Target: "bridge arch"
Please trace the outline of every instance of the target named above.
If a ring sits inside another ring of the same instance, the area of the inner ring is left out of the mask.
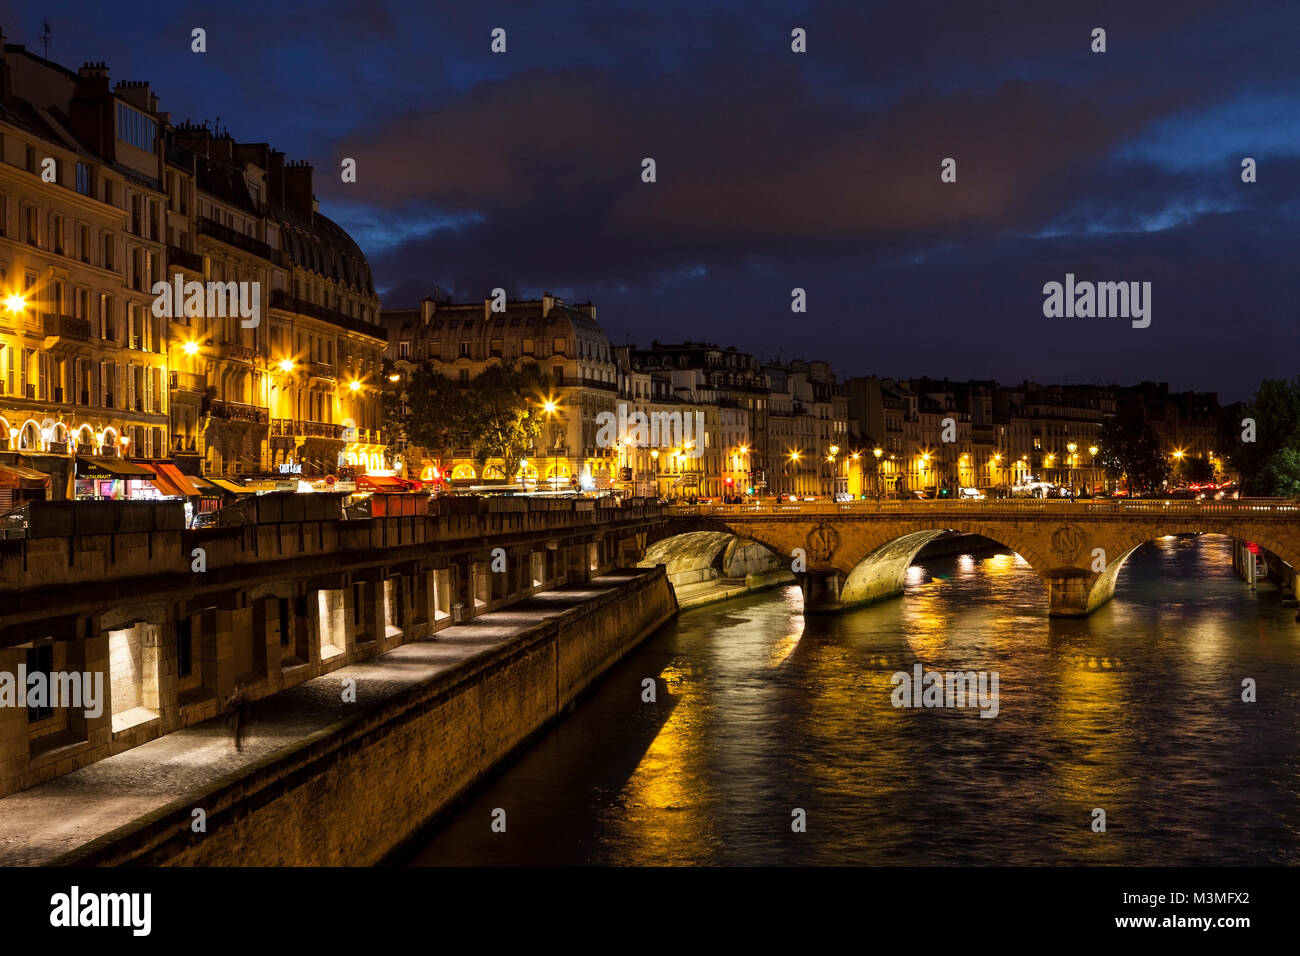
[[[670,582],[676,590],[725,578],[747,578],[752,574],[765,574],[781,570],[789,570],[790,560],[768,543],[740,534],[718,522],[693,522],[689,527],[648,539],[637,566],[648,567],[663,564]]]
[[[1106,546],[1106,562],[1104,571],[1094,576],[1089,584],[1088,609],[1093,609],[1113,597],[1120,573],[1129,557],[1143,545],[1171,535],[1202,533],[1246,540],[1257,544],[1276,555],[1293,569],[1300,569],[1300,548],[1268,527],[1233,521],[1208,521],[1199,519],[1154,522],[1141,530],[1113,536]]]
[[[838,568],[847,569],[840,583],[840,605],[847,606],[869,603],[903,592],[908,568],[925,546],[949,531],[979,535],[1020,555],[1042,579],[1048,568],[1048,559],[1033,542],[1002,527],[990,528],[979,522],[946,520],[936,523],[930,519],[908,522],[899,522],[866,537],[835,562]]]

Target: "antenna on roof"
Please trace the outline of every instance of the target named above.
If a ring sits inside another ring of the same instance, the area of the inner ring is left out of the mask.
[[[44,54],[44,58],[48,60],[49,56],[49,46],[52,34],[50,23],[49,19],[44,19],[43,24],[41,40],[43,45]]]

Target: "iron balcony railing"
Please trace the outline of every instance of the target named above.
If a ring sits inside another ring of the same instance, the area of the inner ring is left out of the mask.
[[[325,321],[345,329],[386,341],[387,333],[383,326],[369,323],[341,312],[296,297],[286,290],[271,290],[270,308],[304,315]]]
[[[288,438],[297,437],[339,440],[343,439],[343,425],[335,423],[324,423],[311,421],[275,418],[271,420],[270,436],[274,438]]]
[[[199,217],[197,221],[198,232],[272,262],[276,261],[275,252],[268,244],[230,228],[207,217]]]
[[[43,319],[43,327],[44,335],[48,337],[54,336],[82,341],[90,341],[90,324],[88,320],[60,314],[44,314]]]
[[[922,515],[974,513],[989,516],[1002,515],[1017,516],[1031,514],[1067,515],[1071,514],[1124,515],[1212,514],[1230,516],[1275,516],[1293,518],[1300,517],[1300,500],[1281,499],[1195,500],[1144,499],[1139,500],[1026,499],[966,500],[935,500],[765,503],[678,505],[671,507],[672,514],[708,515],[847,514],[918,514]]]
[[[169,387],[174,390],[202,392],[206,390],[206,374],[177,371],[172,371],[169,377]]]
[[[167,250],[169,265],[187,269],[201,274],[203,270],[203,256],[170,244]]]
[[[258,424],[269,424],[269,413],[267,409],[245,404],[218,400],[211,403],[211,412],[212,416],[232,421],[248,422]]]

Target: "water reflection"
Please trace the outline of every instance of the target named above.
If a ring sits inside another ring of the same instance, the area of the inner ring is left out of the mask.
[[[1047,619],[1044,588],[1023,560],[1009,553],[941,558],[911,570],[904,598],[836,616],[805,616],[795,587],[684,614],[628,659],[593,695],[413,854],[418,864],[529,863],[691,864],[696,863],[1294,863],[1300,860],[1300,788],[1296,759],[1300,712],[1300,625],[1268,595],[1256,597],[1233,576],[1227,539],[1206,536],[1163,539],[1135,551],[1121,573],[1115,599],[1086,619]],[[918,663],[929,669],[999,672],[999,716],[982,720],[977,709],[895,709],[890,675]],[[494,806],[511,814],[507,834],[491,834],[488,824]],[[1241,678],[1257,679],[1260,703],[1241,702]],[[658,677],[658,702],[641,703],[641,679]],[[1091,832],[1093,808],[1106,810],[1107,833]],[[807,811],[807,833],[791,832],[793,809]]]

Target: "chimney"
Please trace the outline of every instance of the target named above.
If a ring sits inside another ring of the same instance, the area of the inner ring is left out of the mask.
[[[285,205],[309,219],[314,211],[312,176],[313,167],[304,161],[290,161],[284,164],[284,183]]]
[[[267,151],[267,171],[268,201],[278,206],[284,206],[285,199],[284,152],[272,149]]]
[[[150,84],[146,81],[120,81],[115,88],[116,94],[138,109],[152,114],[157,112],[157,96],[151,92]]]
[[[436,308],[436,298],[426,296],[421,300],[420,307],[421,323],[427,326]]]
[[[547,316],[555,304],[555,298],[550,292],[543,292],[542,301],[542,309],[543,317]]]

